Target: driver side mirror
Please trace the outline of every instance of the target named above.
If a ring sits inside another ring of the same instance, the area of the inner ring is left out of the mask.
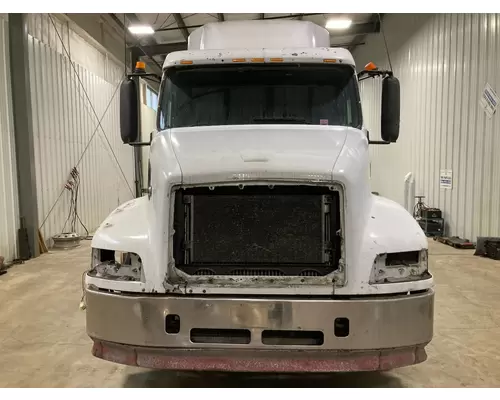
[[[397,141],[399,136],[400,122],[400,85],[398,79],[391,75],[388,75],[382,79],[382,98],[381,121],[381,136],[383,141],[392,143]]]
[[[128,79],[123,81],[120,88],[120,130],[123,143],[127,144],[136,142],[139,134],[138,101],[138,90],[136,80]]]

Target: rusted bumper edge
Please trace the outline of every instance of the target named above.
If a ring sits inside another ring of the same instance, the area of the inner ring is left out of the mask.
[[[364,351],[303,351],[285,350],[281,351],[245,350],[231,350],[219,351],[203,349],[166,349],[125,345],[107,342],[94,339],[92,354],[97,357],[111,362],[147,368],[169,370],[236,372],[275,372],[288,373],[309,372],[314,373],[368,371],[384,371],[420,363],[426,360],[425,344],[409,347],[389,349]]]

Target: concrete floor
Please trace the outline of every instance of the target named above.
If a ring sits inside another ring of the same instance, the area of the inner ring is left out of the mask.
[[[425,363],[385,373],[351,373],[289,376],[283,375],[230,374],[205,373],[199,374],[153,371],[119,365],[94,358],[90,353],[91,343],[85,332],[85,313],[79,310],[82,272],[89,266],[89,242],[74,250],[61,252],[55,251],[21,265],[15,266],[0,278],[0,387],[264,387],[463,387],[477,387],[500,386],[500,295],[500,262],[473,256],[472,251],[458,250],[430,241],[431,270],[436,279],[435,336],[428,348],[429,359]]]

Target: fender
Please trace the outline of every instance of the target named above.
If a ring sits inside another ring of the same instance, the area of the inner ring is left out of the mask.
[[[367,223],[367,228],[364,245],[369,249],[375,251],[379,254],[389,252],[397,252],[412,251],[428,248],[428,243],[425,234],[417,222],[405,208],[396,202],[380,196],[372,196],[373,200],[370,218]]]
[[[407,210],[398,203],[383,197],[372,195],[370,212],[365,227],[359,252],[358,265],[348,269],[347,285],[335,292],[339,294],[378,294],[415,291],[429,289],[434,286],[433,278],[410,282],[373,285],[369,284],[369,277],[375,259],[379,254],[422,250],[428,248],[427,238],[419,225]]]
[[[145,282],[121,282],[109,281],[107,287],[130,291],[160,291],[162,286],[158,287],[154,283],[159,281],[156,272],[156,268],[152,267],[157,262],[151,249],[150,215],[151,211],[150,205],[147,196],[143,196],[126,202],[121,205],[111,212],[95,232],[91,245],[94,248],[136,253],[141,259],[144,266]],[[93,278],[87,277],[89,284]]]

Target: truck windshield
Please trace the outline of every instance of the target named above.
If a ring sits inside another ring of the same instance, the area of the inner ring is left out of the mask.
[[[353,67],[345,65],[303,65],[282,65],[186,67],[168,70],[163,83],[158,120],[159,129],[200,126],[266,124],[294,124],[347,126],[359,128],[362,122],[358,90]]]

